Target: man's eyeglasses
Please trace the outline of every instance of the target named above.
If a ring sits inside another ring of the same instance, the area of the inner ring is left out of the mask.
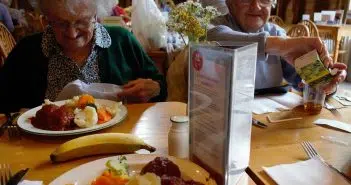
[[[82,30],[90,28],[91,26],[97,22],[97,19],[95,15],[93,18],[86,19],[82,19],[74,22],[61,21],[57,21],[49,20],[49,24],[53,27],[63,30],[66,30],[72,26],[74,28],[78,29],[82,29]]]
[[[268,7],[272,6],[273,0],[257,0],[259,5],[262,7]],[[253,0],[239,0],[239,2],[246,5],[250,5],[251,4]]]

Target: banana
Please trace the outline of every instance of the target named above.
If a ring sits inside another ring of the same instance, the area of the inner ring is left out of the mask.
[[[122,133],[105,133],[103,134],[96,134],[84,136],[68,141],[60,145],[50,156],[51,162],[61,162],[81,157],[94,155],[101,154],[122,154],[133,153],[140,149],[145,149],[153,153],[157,149],[147,144],[141,139],[135,135]]]

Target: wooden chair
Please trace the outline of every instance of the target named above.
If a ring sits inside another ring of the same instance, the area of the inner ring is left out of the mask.
[[[309,30],[311,38],[312,37],[318,37],[320,36],[319,33],[318,29],[314,22],[313,22],[309,20],[304,20],[300,23],[307,26]]]
[[[274,16],[270,16],[268,20],[268,22],[274,23],[275,24],[283,28],[286,27],[286,26],[283,20],[278,16],[272,15]]]
[[[33,12],[26,12],[25,15],[26,19],[28,23],[27,34],[26,32],[27,36],[29,34],[40,32],[44,32],[43,31],[45,27],[43,23],[43,15],[41,15],[37,13]]]
[[[13,37],[4,24],[0,23],[0,68],[4,63],[4,62],[8,55],[12,50],[15,47],[16,43]]]
[[[310,35],[309,31],[307,26],[300,24],[298,24],[294,26],[290,28],[290,29],[287,33],[288,36],[291,37],[309,37]]]

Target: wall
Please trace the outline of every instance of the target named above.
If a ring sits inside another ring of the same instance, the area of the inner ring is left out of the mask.
[[[310,14],[312,19],[313,17],[313,13],[315,12],[319,12],[323,10],[331,10],[344,9],[347,5],[347,1],[345,0],[278,0],[278,7],[277,14],[288,24],[295,24],[299,22],[300,21],[303,14]]]

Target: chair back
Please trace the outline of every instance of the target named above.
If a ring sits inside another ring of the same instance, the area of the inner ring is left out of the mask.
[[[311,38],[312,37],[318,37],[320,36],[319,33],[318,29],[314,22],[313,22],[309,20],[304,20],[300,23],[307,26],[309,30]]]
[[[27,33],[26,34],[28,35],[33,33],[42,32],[43,32],[44,28],[43,21],[43,16],[37,13],[33,12],[25,12],[25,16],[28,23]]]
[[[11,52],[14,47],[15,47],[16,43],[13,37],[6,27],[5,25],[0,22],[0,66],[2,66],[9,53]]]
[[[273,15],[269,17],[268,22],[274,23],[275,24],[283,28],[286,27],[286,26],[283,20],[278,16]]]
[[[310,35],[309,31],[307,26],[300,24],[298,24],[290,28],[288,32],[287,33],[288,36],[293,37],[309,37]]]

